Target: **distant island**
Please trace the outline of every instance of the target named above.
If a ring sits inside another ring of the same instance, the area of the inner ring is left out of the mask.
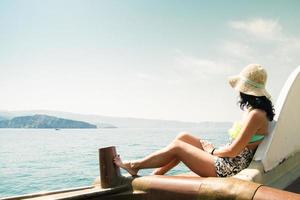
[[[0,110],[0,128],[1,126],[1,120],[11,120],[14,118],[23,116],[46,115],[64,119],[68,119],[77,121],[84,122],[97,126],[97,128],[158,128],[195,128],[208,129],[213,128],[215,129],[226,130],[232,126],[232,122],[228,121],[219,122],[211,121],[190,122],[171,120],[149,119],[140,118],[124,117],[116,117],[100,115],[90,115],[74,113],[57,111],[45,110],[39,110],[17,111],[6,111]]]
[[[46,115],[42,115],[36,114],[37,115],[29,116],[23,116],[15,117],[9,120],[1,120],[0,123],[0,128],[39,128],[52,129],[50,128],[57,129],[84,129],[88,128],[89,129],[94,129],[98,127],[96,125],[81,121],[78,121],[61,118]]]

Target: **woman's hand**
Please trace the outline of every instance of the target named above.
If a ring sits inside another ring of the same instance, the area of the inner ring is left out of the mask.
[[[209,153],[211,153],[214,148],[214,146],[212,144],[205,140],[200,140],[201,143],[204,150],[205,151]]]

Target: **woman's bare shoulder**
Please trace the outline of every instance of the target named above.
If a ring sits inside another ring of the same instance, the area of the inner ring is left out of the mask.
[[[248,116],[248,120],[253,122],[255,123],[268,121],[267,118],[266,112],[264,110],[258,109],[253,109],[249,112]]]
[[[262,117],[266,117],[266,112],[263,110],[255,108],[256,109],[252,109],[249,113],[249,116],[254,117],[258,117],[256,118]]]

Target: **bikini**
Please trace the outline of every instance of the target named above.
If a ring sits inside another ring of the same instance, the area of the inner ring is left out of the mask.
[[[236,174],[242,170],[248,167],[251,162],[254,155],[254,150],[253,150],[246,147],[245,148],[238,156],[232,158],[228,157],[217,157],[215,160],[215,164],[216,172],[218,177],[225,177],[232,176]],[[242,128],[242,124],[239,122],[235,122],[232,127],[228,132],[230,136],[231,140],[231,143],[240,133]],[[255,134],[251,139],[249,142],[249,144],[260,141],[264,139],[264,135],[259,134]],[[230,145],[230,142],[229,144],[226,145]]]
[[[231,138],[232,139],[234,140],[238,136],[241,131],[242,127],[242,123],[238,121],[235,121],[231,129],[228,130],[230,131],[228,131]],[[249,140],[249,144],[252,143],[259,141],[262,141],[260,140],[264,139],[265,135],[263,135],[258,133],[254,135],[253,135],[250,141]]]

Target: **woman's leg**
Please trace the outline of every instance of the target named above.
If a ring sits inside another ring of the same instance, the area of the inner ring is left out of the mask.
[[[192,145],[203,150],[203,148],[199,138],[190,134],[191,133],[186,132],[182,132],[174,139],[173,143],[175,141],[180,140],[187,143]],[[173,160],[164,166],[161,167],[156,169],[152,172],[152,175],[162,175],[166,173],[173,168],[179,164],[181,162],[177,159],[175,159]]]
[[[123,163],[119,157],[116,157],[114,161],[117,165],[125,169],[134,176],[137,173],[139,169],[152,168],[161,167],[166,165],[172,161],[172,160],[177,159],[182,162],[189,168],[194,172],[199,175],[204,177],[211,176],[216,176],[216,173],[214,163],[214,157],[206,152],[192,145],[182,141],[178,140],[173,142],[166,147],[140,160],[135,161],[126,163]]]
[[[187,132],[181,132],[174,140],[174,141],[179,140],[180,140],[187,143],[192,145],[203,150],[202,143],[201,145],[200,138],[193,135]]]
[[[151,174],[152,175],[163,175],[176,166],[181,162],[176,158],[172,160],[172,161],[165,165],[159,168],[157,168],[154,170],[153,171]]]

